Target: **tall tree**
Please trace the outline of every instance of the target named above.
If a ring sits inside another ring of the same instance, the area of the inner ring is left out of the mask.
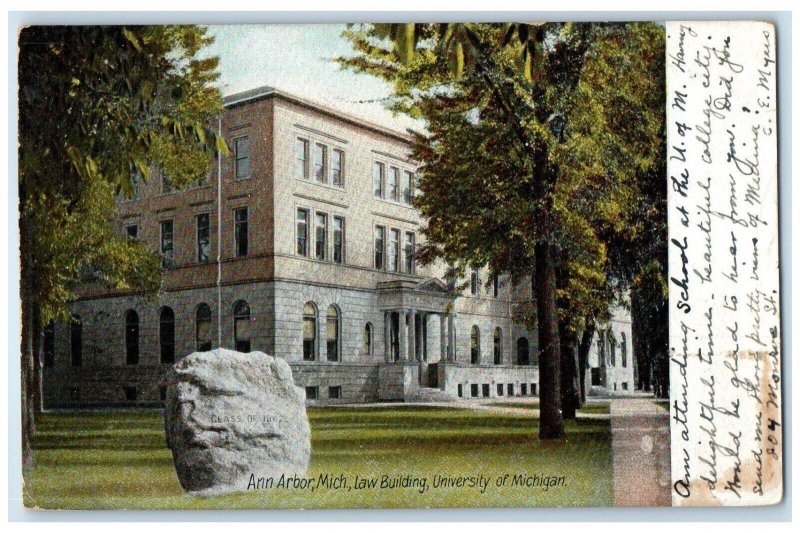
[[[147,181],[155,164],[170,175],[178,187],[205,176],[215,149],[225,150],[224,144],[215,135],[212,120],[221,109],[221,93],[212,85],[217,78],[218,58],[200,56],[211,40],[204,29],[192,25],[143,27],[33,26],[22,29],[19,36],[19,201],[22,317],[21,369],[22,373],[23,463],[31,465],[30,438],[35,427],[36,393],[41,363],[37,352],[42,325],[54,319],[71,320],[66,306],[81,283],[88,281],[153,295],[161,284],[157,258],[141,244],[125,240],[114,227],[113,218],[117,196],[133,193],[136,175]]]
[[[428,241],[420,251],[422,260],[442,259],[461,268],[488,265],[493,271],[509,271],[515,279],[530,274],[537,308],[535,312],[540,351],[541,438],[559,438],[563,433],[561,405],[561,339],[559,328],[557,272],[560,264],[569,270],[568,258],[599,243],[593,217],[599,214],[609,224],[619,224],[631,176],[649,166],[655,154],[660,115],[654,115],[650,106],[653,56],[663,50],[663,30],[652,24],[545,24],[537,26],[481,24],[439,25],[434,24],[398,25],[393,33],[384,26],[363,25],[346,33],[358,55],[339,60],[347,67],[384,78],[395,86],[390,108],[425,120],[427,133],[415,135],[414,157],[421,163],[419,185],[422,193],[416,204],[428,222],[424,232]],[[574,229],[584,225],[587,239],[576,239]],[[603,280],[603,264],[593,266]]]

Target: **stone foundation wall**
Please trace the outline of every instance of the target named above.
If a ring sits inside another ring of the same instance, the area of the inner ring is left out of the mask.
[[[310,362],[306,363],[290,363],[296,385],[306,389],[308,404],[346,403],[355,402],[369,402],[378,400],[379,378],[379,364],[320,363]],[[309,397],[310,388],[316,388],[317,398],[313,399]],[[336,392],[330,389],[338,386],[340,394],[338,398],[334,397]]]
[[[439,367],[439,376],[440,384],[445,391],[462,398],[498,398],[512,396],[533,396],[538,395],[539,367],[531,366],[490,365],[469,365],[448,363]]]
[[[147,366],[131,366],[100,368],[73,368],[56,370],[49,368],[44,369],[43,378],[44,404],[46,408],[89,407],[155,407],[161,405],[163,396],[160,384],[162,377],[169,369],[171,365],[151,365]]]

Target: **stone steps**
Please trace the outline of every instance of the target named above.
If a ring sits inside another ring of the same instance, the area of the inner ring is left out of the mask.
[[[418,403],[441,402],[454,402],[459,401],[457,397],[450,393],[439,389],[433,388],[423,387],[407,394],[405,398],[405,403]]]

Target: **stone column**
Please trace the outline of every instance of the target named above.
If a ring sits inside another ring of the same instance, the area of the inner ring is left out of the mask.
[[[446,318],[444,313],[439,314],[440,332],[440,364],[443,364],[447,359],[447,331]]]
[[[399,313],[398,338],[399,350],[399,361],[408,361],[408,352],[407,343],[408,339],[407,330],[407,320],[408,312],[402,309]]]
[[[384,335],[385,357],[385,362],[392,362],[391,330],[391,311],[384,311]]]
[[[448,314],[448,360],[454,362],[456,361],[455,331],[455,313]]]
[[[419,340],[418,347],[418,358],[420,362],[426,362],[426,331],[428,314],[426,312],[422,312],[418,315],[420,316],[419,325],[419,329],[417,333],[417,336]]]
[[[409,344],[408,355],[408,359],[413,362],[417,362],[416,345],[416,339],[417,332],[416,325],[416,311],[412,309],[409,312],[409,323],[408,340]]]

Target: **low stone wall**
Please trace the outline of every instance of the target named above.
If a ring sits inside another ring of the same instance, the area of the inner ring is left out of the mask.
[[[496,398],[520,396],[534,396],[538,395],[539,370],[537,366],[491,365],[470,365],[459,363],[447,363],[439,366],[439,380],[440,388],[452,394],[462,398]]]

